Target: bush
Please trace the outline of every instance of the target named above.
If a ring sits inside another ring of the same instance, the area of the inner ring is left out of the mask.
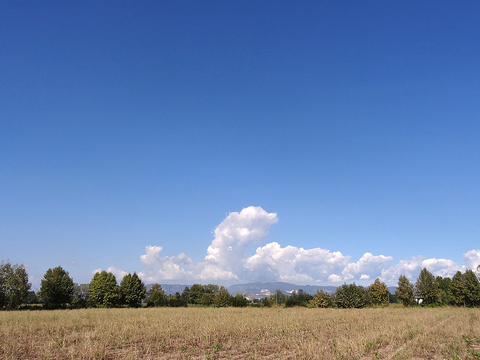
[[[231,302],[233,307],[244,307],[248,305],[249,303],[248,299],[246,299],[241,293],[237,293],[235,297],[232,298]]]
[[[363,286],[358,286],[354,283],[349,285],[345,284],[337,288],[335,295],[335,303],[337,307],[342,308],[361,308],[365,307],[368,299],[368,294]]]

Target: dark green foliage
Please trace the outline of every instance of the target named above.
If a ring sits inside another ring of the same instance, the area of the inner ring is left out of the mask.
[[[33,291],[28,291],[28,294],[24,301],[24,304],[38,304],[39,302],[39,300],[36,293]]]
[[[401,275],[399,278],[396,291],[395,293],[400,300],[401,300],[404,306],[408,306],[412,304],[414,299],[414,287],[413,285],[408,279],[405,275]]]
[[[200,300],[200,304],[203,305],[209,306],[213,304],[215,296],[216,295],[210,294],[204,293],[206,294],[203,294]]]
[[[219,291],[215,296],[214,301],[214,306],[217,307],[226,307],[231,305],[232,299],[232,298],[228,291],[222,286]]]
[[[143,298],[145,298],[146,289],[144,284],[134,271],[133,275],[129,274],[125,275],[120,284],[119,291],[121,304],[126,305],[129,307],[139,307]]]
[[[181,295],[182,300],[188,303],[189,299],[190,289],[188,286],[186,286],[183,291]]]
[[[237,307],[244,307],[248,305],[249,304],[249,300],[245,298],[243,294],[241,293],[237,293],[236,296],[231,299],[231,302],[232,306]]]
[[[452,278],[452,282],[451,286],[452,292],[453,298],[454,296],[455,304],[458,306],[465,306],[466,304],[466,283],[463,274],[459,271],[457,271],[455,275]]]
[[[436,279],[437,284],[438,282],[439,290],[439,300],[442,305],[455,305],[455,299],[452,292],[452,279],[448,278],[442,278],[441,276],[437,276]]]
[[[187,301],[183,300],[179,292],[176,292],[175,295],[171,296],[173,295],[168,296],[168,298],[167,305],[170,307],[186,307],[187,305]]]
[[[147,306],[154,306],[156,307],[167,306],[168,302],[168,298],[165,294],[160,284],[153,284],[146,294],[147,300]]]
[[[366,306],[368,300],[368,296],[367,292],[363,286],[358,286],[354,283],[349,285],[345,284],[338,288],[335,293],[335,303],[338,308],[362,308]]]
[[[466,306],[472,307],[476,306],[480,304],[480,284],[478,279],[475,274],[472,270],[467,270],[463,275],[465,282],[465,302]]]
[[[422,300],[422,305],[429,305],[437,303],[439,300],[439,295],[440,295],[438,282],[437,284],[436,279],[426,268],[423,268],[420,273],[415,284],[415,294],[418,300]]]
[[[111,273],[107,273],[106,271],[99,272],[101,273],[96,272],[88,287],[89,294],[88,305],[95,307],[111,307],[115,306],[118,302],[118,288],[115,276]]]
[[[5,263],[3,261],[0,265],[0,309],[4,307],[8,309],[14,309],[19,307],[24,302],[28,295],[31,285],[28,281],[28,276],[23,265],[16,264],[12,266],[9,262]]]
[[[208,284],[203,286],[203,292],[207,294],[210,294],[215,295],[219,290],[219,286],[217,285],[212,284]]]
[[[207,285],[195,284],[189,289],[188,302],[189,304],[193,304],[212,305],[215,294],[220,290],[218,285],[209,284]]]
[[[190,288],[189,295],[188,304],[200,304],[201,302],[201,298],[204,293],[204,289],[203,285],[199,284],[195,284]]]
[[[44,304],[45,308],[52,309],[65,308],[67,304],[71,302],[74,294],[74,286],[73,279],[69,277],[69,273],[59,266],[52,269],[51,268],[47,270],[41,282],[39,297]]]
[[[310,300],[312,300],[313,297],[311,295],[304,293],[302,289],[299,289],[298,292],[294,291],[293,290],[290,296],[286,298],[285,303],[285,307],[302,306],[306,306]]]
[[[259,301],[259,303],[265,307],[272,307],[273,304],[272,303],[270,299],[268,298],[261,298]],[[255,301],[254,302],[255,304]]]

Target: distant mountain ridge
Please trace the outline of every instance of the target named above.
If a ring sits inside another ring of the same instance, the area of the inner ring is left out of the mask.
[[[325,286],[303,285],[299,285],[291,283],[279,282],[266,282],[268,283],[254,282],[256,283],[238,284],[228,287],[228,291],[232,294],[241,293],[247,293],[256,297],[267,297],[274,293],[277,289],[286,294],[290,294],[293,290],[297,291],[301,289],[306,293],[313,295],[318,291],[322,290],[329,293],[333,293],[337,287],[333,286]]]
[[[240,284],[231,285],[227,288],[230,294],[234,295],[237,293],[245,293],[257,297],[267,297],[274,293],[277,289],[286,294],[290,294],[292,290],[298,291],[300,288],[306,293],[313,295],[318,291],[322,290],[329,293],[334,293],[338,286],[326,286],[304,285],[299,285],[291,283],[279,282],[269,282],[265,283],[257,282],[252,283]],[[161,284],[162,288],[167,295],[172,295],[177,292],[182,293],[186,286],[190,288],[192,284],[187,285],[177,284]],[[389,286],[388,288],[391,294],[395,294],[396,287]],[[146,285],[148,291],[152,285],[151,284]]]

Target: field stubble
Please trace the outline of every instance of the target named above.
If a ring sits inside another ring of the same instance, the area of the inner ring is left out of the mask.
[[[350,310],[291,308],[158,308],[136,309],[91,309],[64,311],[13,311],[0,313],[0,358],[5,359],[470,359],[480,359],[480,309],[450,308],[437,308],[433,309],[389,307],[374,309]]]

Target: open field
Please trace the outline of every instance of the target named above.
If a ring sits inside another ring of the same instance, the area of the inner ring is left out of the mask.
[[[96,309],[48,311],[0,311],[0,359],[7,359],[336,359],[480,359],[480,309],[450,308],[437,308],[433,309],[390,307],[375,309],[349,310],[293,308],[160,308],[132,309]]]

